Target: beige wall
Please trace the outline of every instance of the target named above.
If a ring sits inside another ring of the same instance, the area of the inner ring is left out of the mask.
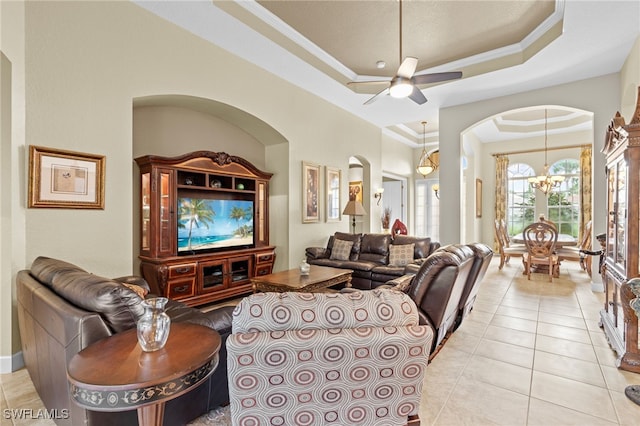
[[[135,272],[136,250],[133,241],[134,158],[137,154],[134,142],[134,100],[157,95],[181,95],[199,97],[227,104],[254,116],[268,124],[288,142],[264,148],[264,169],[274,173],[271,185],[271,240],[278,248],[278,268],[298,265],[307,245],[323,245],[331,232],[349,230],[348,217],[337,223],[324,223],[324,211],[318,224],[301,224],[301,161],[339,167],[347,177],[348,159],[353,154],[367,161],[372,187],[381,184],[383,170],[405,175],[406,163],[391,156],[378,128],[174,26],[128,2],[0,2],[0,50],[7,58],[1,62],[0,84],[3,91],[10,84],[11,104],[9,114],[4,94],[0,114],[0,165],[11,165],[8,178],[4,166],[0,188],[0,207],[2,211],[0,231],[0,362],[19,352],[13,279],[18,270],[28,267],[36,256],[45,255],[69,260],[99,275],[114,276]],[[105,210],[26,209],[27,146],[38,145],[106,155],[106,201]],[[541,103],[568,105],[597,112],[595,134],[600,136],[620,103],[620,78],[613,76],[443,110],[440,117],[442,164],[459,165],[459,136],[464,129],[488,115],[507,109]],[[442,227],[443,243],[455,241],[460,229],[459,167],[441,168],[442,203],[449,219]],[[626,66],[623,82],[639,83],[637,45]],[[378,229],[379,211],[371,210],[372,199],[368,193],[364,203],[370,214],[364,230]],[[347,200],[347,180],[343,184],[343,202]],[[6,363],[0,363],[0,371],[6,371]]]
[[[636,41],[620,73],[621,104],[619,110],[627,123],[630,122],[635,111],[640,87],[640,35]]]
[[[20,344],[15,306],[15,287],[12,283],[16,273],[24,264],[25,254],[25,214],[24,207],[26,198],[25,173],[26,158],[24,145],[26,112],[25,113],[25,33],[24,2],[0,2],[0,164],[2,169],[0,183],[0,355],[0,372],[11,371],[15,356],[20,348]]]
[[[134,100],[157,95],[185,95],[214,100],[245,111],[267,123],[289,142],[286,148],[277,145],[264,148],[264,169],[274,173],[271,189],[271,241],[278,246],[278,267],[297,266],[308,243],[325,242],[327,236],[337,230],[348,231],[348,218],[338,223],[327,223],[309,224],[301,224],[301,164],[303,160],[339,167],[346,177],[349,155],[357,154],[367,159],[371,166],[373,181],[381,181],[380,129],[172,25],[128,2],[20,2],[25,11],[25,29],[5,25],[11,8],[2,2],[3,53],[12,61],[24,54],[25,70],[13,68],[12,91],[20,88],[19,82],[28,77],[24,106],[16,108],[12,104],[12,123],[23,113],[26,118],[26,137],[11,137],[11,154],[17,169],[11,171],[15,193],[21,197],[12,204],[12,216],[8,223],[3,219],[3,229],[24,217],[26,222],[15,229],[14,233],[26,232],[26,238],[11,257],[12,272],[2,271],[2,294],[13,288],[11,280],[17,270],[28,267],[36,256],[44,255],[66,259],[100,275],[115,276],[134,272],[133,221],[134,172],[133,115]],[[31,144],[106,155],[106,209],[96,211],[40,209],[26,209],[24,201],[26,167],[25,150]],[[0,358],[19,351],[16,323],[6,324],[3,316]],[[14,50],[3,40],[25,40],[25,47]],[[2,312],[13,311],[4,297]],[[343,185],[343,202],[347,199],[347,181]],[[2,180],[2,189],[13,189]],[[5,34],[5,28],[13,28],[12,34]]]
[[[620,105],[620,95],[619,91],[620,77],[617,73],[600,77],[503,97],[442,109],[440,115],[440,152],[441,164],[458,164],[462,152],[460,135],[468,128],[499,113],[515,109],[544,105],[554,105],[590,111],[594,114],[594,127],[588,143],[594,143],[594,206],[604,205],[605,200],[604,157],[598,154],[602,146],[603,136],[611,118]],[[440,167],[441,208],[440,239],[444,244],[460,241],[465,224],[462,220],[461,186],[462,175],[458,167]],[[481,224],[483,230],[481,236],[483,242],[493,245],[491,222],[494,215],[485,208]],[[606,213],[600,209],[594,208],[594,232],[598,233],[605,223]],[[490,187],[493,180],[494,165],[483,164],[481,178]],[[486,197],[485,205],[490,206],[494,204],[489,191],[482,191]],[[521,141],[517,149],[530,148]]]

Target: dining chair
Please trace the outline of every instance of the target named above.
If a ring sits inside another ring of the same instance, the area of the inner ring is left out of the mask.
[[[581,240],[579,244],[575,246],[563,247],[557,249],[557,253],[560,261],[564,260],[577,261],[579,262],[581,269],[585,270],[591,277],[592,257],[585,254],[583,250],[592,251],[591,245],[592,221],[588,221],[583,228],[581,235]]]
[[[559,258],[555,251],[558,236],[558,232],[556,228],[545,222],[536,222],[527,226],[523,232],[523,237],[527,251],[523,257],[523,262],[525,266],[525,272],[529,280],[534,266],[543,267],[547,268],[546,272],[548,273],[549,281],[552,282],[554,273],[559,266]]]
[[[553,227],[557,230],[558,229],[556,223],[550,220],[545,218],[544,214],[541,214],[539,217],[539,222],[547,224]]]
[[[500,222],[500,226],[501,230],[505,243],[505,247],[514,248],[519,248],[525,251],[525,247],[523,243],[518,243],[513,241],[512,237],[509,235],[505,219],[501,219]]]
[[[499,271],[503,268],[505,263],[508,263],[511,257],[521,257],[521,259],[526,252],[526,247],[522,244],[516,244],[512,246],[509,241],[499,219],[494,220],[495,237],[498,245],[498,251],[500,255]]]

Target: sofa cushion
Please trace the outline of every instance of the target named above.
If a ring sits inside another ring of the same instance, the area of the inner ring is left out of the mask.
[[[375,262],[381,264],[387,264],[388,262],[389,246],[391,242],[391,234],[365,234],[362,238],[359,260],[363,260]]]
[[[121,282],[121,284],[133,291],[141,298],[144,299],[147,294],[148,294],[148,290],[145,288],[138,285],[124,282]]]
[[[351,250],[353,246],[353,241],[335,240],[333,246],[330,257],[331,260],[349,260],[350,258]]]
[[[333,236],[330,237],[328,242],[327,249],[331,251],[336,240],[348,241],[352,241],[353,243],[351,250],[350,260],[358,260],[358,256],[361,249],[361,244],[362,234],[352,234],[339,232],[335,232]]]
[[[399,245],[414,244],[414,259],[424,258],[428,257],[431,253],[431,239],[428,237],[423,238],[411,236],[403,235],[395,235],[392,244],[395,245]]]
[[[30,274],[40,282],[50,288],[54,277],[60,274],[64,274],[68,272],[76,272],[78,271],[85,272],[82,268],[67,262],[42,256],[39,256],[34,260],[30,269]]]
[[[412,262],[414,258],[414,243],[402,245],[392,244],[389,248],[389,266],[405,266]]]
[[[110,328],[117,333],[135,327],[138,320],[144,312],[143,300],[133,291],[118,282],[82,271],[73,271],[54,276],[51,285],[52,290],[69,302],[85,310],[99,313]]]

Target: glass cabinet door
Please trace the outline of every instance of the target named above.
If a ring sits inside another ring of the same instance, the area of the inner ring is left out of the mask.
[[[150,245],[149,241],[150,237],[150,233],[151,203],[150,205],[151,197],[150,173],[145,173],[141,175],[141,250],[147,253],[150,249]]]
[[[627,210],[627,166],[625,160],[620,160],[617,164],[617,190],[615,210],[616,234],[616,248],[615,261],[622,269],[626,268],[626,251],[627,247],[626,234],[627,222],[626,224]]]
[[[171,204],[171,198],[170,194],[172,178],[172,170],[159,170],[158,177],[158,181],[159,213],[159,231],[158,229],[159,241],[158,252],[162,255],[173,255],[173,246],[175,238],[173,231],[174,227],[173,218],[173,207]]]

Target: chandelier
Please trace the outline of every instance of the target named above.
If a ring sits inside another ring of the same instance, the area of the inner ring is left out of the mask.
[[[545,158],[544,171],[543,175],[528,178],[528,181],[533,189],[537,189],[546,195],[554,188],[560,185],[560,183],[564,181],[564,176],[554,175],[553,177],[549,172],[549,167],[547,159],[547,109],[545,109],[544,124],[544,150]]]
[[[417,172],[424,177],[429,174],[433,172],[437,169],[438,165],[432,160],[431,156],[427,153],[426,148],[426,130],[425,130],[427,122],[425,121],[420,122],[423,126],[423,149],[418,161]]]

